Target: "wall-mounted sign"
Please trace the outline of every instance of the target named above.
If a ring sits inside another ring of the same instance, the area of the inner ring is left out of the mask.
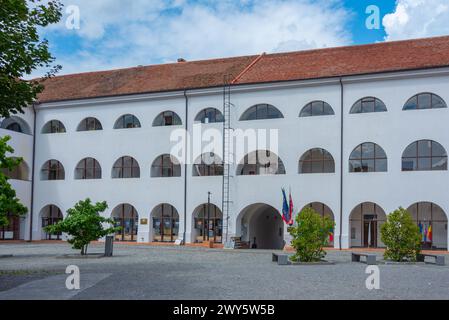
[[[140,219],[140,224],[143,225],[147,225],[148,223],[148,219],[142,218],[144,219]]]

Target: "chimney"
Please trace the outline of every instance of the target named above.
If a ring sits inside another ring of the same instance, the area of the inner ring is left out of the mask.
[[[182,63],[187,62],[184,58],[178,58],[177,61],[178,63]]]

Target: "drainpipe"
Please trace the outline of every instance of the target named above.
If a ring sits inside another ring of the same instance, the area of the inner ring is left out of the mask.
[[[186,237],[187,215],[187,171],[188,167],[187,165],[188,155],[187,151],[188,147],[188,106],[189,102],[187,94],[187,90],[184,90],[185,106],[185,135],[186,133],[185,140],[185,149],[184,154],[185,152],[184,175],[185,175],[184,180],[184,222],[183,241],[184,246],[186,243]]]
[[[344,136],[343,138],[344,130],[344,87],[342,78],[340,77],[339,83],[340,81],[341,95],[341,115],[340,132],[341,136],[340,147],[340,222],[339,231],[340,229],[339,236],[339,249],[342,250],[342,227],[343,223],[342,218],[343,220],[343,173],[344,167],[343,148]]]
[[[33,120],[33,138],[32,155],[31,186],[30,217],[29,235],[29,239],[28,242],[32,242],[33,238],[33,227],[34,205],[34,194],[35,172],[35,165],[36,135],[36,113],[35,106],[33,103],[31,107],[32,108],[34,117]]]

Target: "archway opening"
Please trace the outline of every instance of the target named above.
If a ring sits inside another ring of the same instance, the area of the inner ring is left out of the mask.
[[[121,229],[116,233],[115,238],[116,241],[126,241],[133,242],[137,240],[138,228],[138,214],[136,210],[132,205],[128,204],[120,204],[113,210],[111,215],[116,227],[121,227]]]
[[[178,238],[179,226],[179,215],[176,209],[172,205],[166,204],[162,204],[153,209],[151,215],[152,219],[153,235],[153,242],[174,242]]]
[[[356,206],[352,211],[350,217],[350,247],[374,248],[385,247],[381,240],[380,232],[381,226],[386,220],[386,216],[385,212],[381,207],[374,203],[366,202]]]
[[[20,238],[20,225],[21,223],[20,218],[14,215],[8,213],[6,216],[7,221],[8,219],[8,224],[5,226],[1,226],[0,229],[0,240],[19,240]]]
[[[222,243],[223,219],[223,215],[220,209],[216,205],[212,204],[208,205],[207,203],[201,205],[196,208],[193,215],[194,219],[194,227],[193,231],[194,235],[194,242],[199,243],[207,242],[212,241],[215,243]]]
[[[443,250],[447,250],[448,246],[447,233],[447,227],[448,221],[445,211],[439,206],[430,202],[420,202],[414,204],[408,208],[408,210],[414,220],[419,227],[422,238],[422,249]]]
[[[63,216],[61,211],[57,206],[53,205],[48,205],[42,209],[40,214],[41,216],[42,234],[41,238],[44,240],[61,240],[62,236],[62,233],[53,234],[49,234],[44,231],[44,227],[52,225],[55,224],[63,220]]]
[[[326,204],[319,202],[314,202],[305,206],[301,211],[302,211],[306,208],[311,208],[320,215],[324,220],[324,216],[330,218],[335,224],[335,220],[334,215],[332,211]],[[331,230],[329,234],[328,245],[328,247],[334,247],[334,238],[335,230]]]
[[[280,214],[274,207],[266,204],[253,204],[243,210],[240,215],[241,219],[240,223],[241,225],[241,240],[248,243],[249,248],[258,249],[283,249],[285,244],[284,239],[284,223]]]

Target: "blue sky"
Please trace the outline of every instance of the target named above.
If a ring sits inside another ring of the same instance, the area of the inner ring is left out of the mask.
[[[449,0],[222,0],[218,1],[206,0],[62,0],[66,8],[73,6],[79,10],[79,29],[67,29],[67,22],[74,22],[72,12],[65,12],[60,23],[42,30],[42,35],[49,40],[52,52],[63,67],[61,74],[74,73],[172,62],[181,57],[191,60],[254,54],[265,52],[281,52],[416,38],[449,34]],[[380,9],[380,28],[376,30],[366,29],[367,7],[374,4]],[[42,74],[41,70],[32,76]]]

